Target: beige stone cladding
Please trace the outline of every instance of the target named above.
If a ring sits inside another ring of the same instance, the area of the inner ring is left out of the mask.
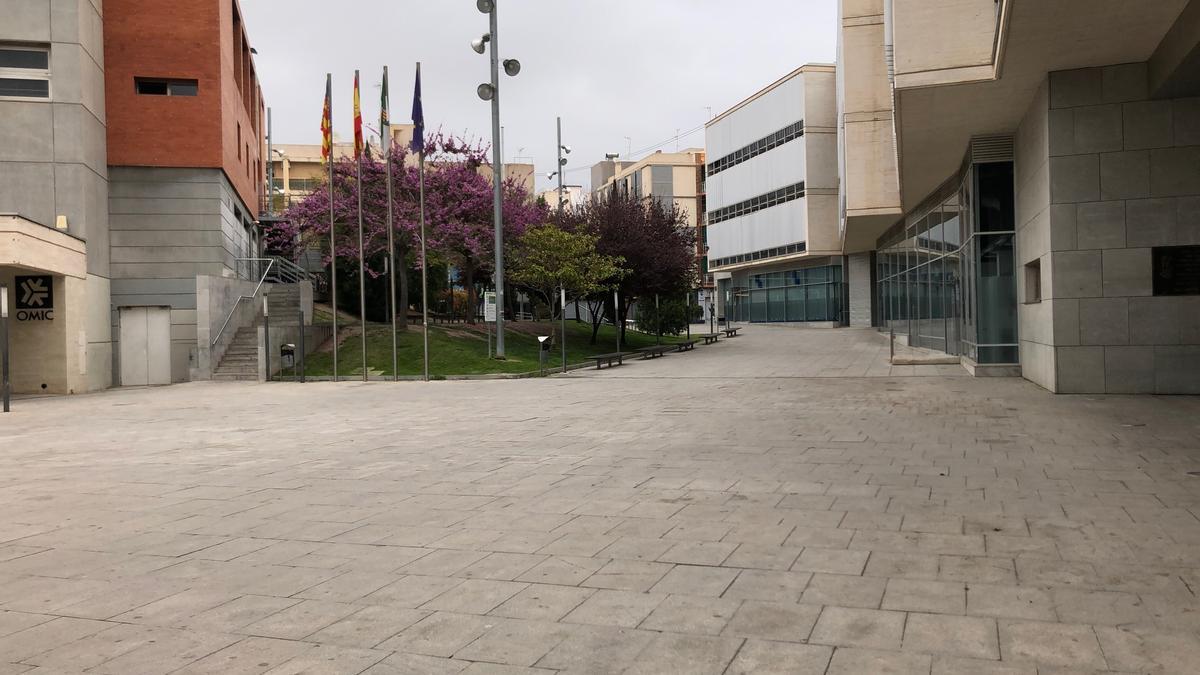
[[[1018,138],[1018,211],[1020,264],[1041,267],[1041,301],[1030,303],[1031,281],[1022,277],[1021,343],[1026,377],[1054,391],[1065,393],[1200,393],[1200,295],[1155,295],[1152,258],[1155,247],[1200,245],[1200,98],[1150,99],[1147,63],[1053,72],[1025,117]]]

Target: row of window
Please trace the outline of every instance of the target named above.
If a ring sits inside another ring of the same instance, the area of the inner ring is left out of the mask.
[[[788,245],[717,259],[711,261],[711,266],[715,268],[755,261],[764,259],[806,252],[806,242],[797,242]]]
[[[754,274],[749,277],[749,288],[754,289],[766,289],[790,286],[799,286],[840,281],[840,266],[822,266],[818,267],[803,268],[785,271]]]
[[[708,164],[707,175],[711,176],[748,160],[802,136],[804,132],[804,124],[802,120],[792,124]]]
[[[731,280],[721,280],[721,289],[725,302],[726,315],[738,321],[763,322],[843,322],[843,287],[841,266],[833,265],[751,276],[747,278],[736,272]]]
[[[801,198],[805,197],[805,183],[802,181],[713,211],[708,212],[708,224],[715,224]]]
[[[288,180],[286,190],[293,192],[310,192],[316,189],[320,183],[320,179],[316,178],[299,178],[293,177]],[[273,189],[278,192],[283,192],[285,189],[284,179],[277,175],[273,180]]]
[[[51,76],[49,60],[50,54],[49,47],[43,46],[15,45],[10,46],[0,45],[0,97],[37,98],[50,99],[50,84]],[[138,78],[134,81],[136,93],[142,95],[177,96],[198,96],[198,80],[192,79]]]

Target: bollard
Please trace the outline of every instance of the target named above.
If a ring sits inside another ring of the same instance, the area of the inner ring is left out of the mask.
[[[890,348],[889,364],[893,364],[895,355],[895,344],[894,340],[895,338],[894,327],[889,329],[889,350]]]
[[[8,290],[6,286],[0,285],[0,399],[2,399],[2,409],[4,413],[10,412],[10,401],[11,393],[9,369],[8,305]]]
[[[302,308],[299,312],[299,353],[298,357],[299,367],[299,382],[305,383],[306,368],[305,337],[306,327],[304,321],[306,319]]]
[[[263,347],[265,359],[265,378],[268,382],[272,380],[270,360],[269,316],[268,305],[268,301],[265,295],[263,299],[264,339],[265,343]]]

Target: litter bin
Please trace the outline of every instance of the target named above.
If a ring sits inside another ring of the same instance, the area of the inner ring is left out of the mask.
[[[294,344],[282,344],[280,348],[280,356],[281,364],[280,366],[281,376],[284,369],[290,367],[293,371],[293,377],[297,375],[295,357],[296,349]]]

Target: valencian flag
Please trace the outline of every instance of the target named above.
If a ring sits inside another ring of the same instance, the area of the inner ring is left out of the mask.
[[[333,138],[331,114],[332,102],[332,96],[331,77],[327,76],[327,84],[321,125],[322,139],[322,146],[321,155],[323,161],[329,161],[332,155],[333,147]]]
[[[353,106],[354,142],[354,147],[355,157],[361,157],[364,147],[360,98],[360,88],[359,77],[356,71],[354,83]]]
[[[390,155],[391,139],[389,104],[388,81],[388,71],[385,65],[383,74],[381,100],[380,129],[381,142],[383,143],[383,152]]]
[[[424,126],[423,111],[421,97],[421,88],[420,69],[418,64],[416,74],[414,96],[412,114],[412,121],[415,127],[411,144],[411,150],[416,153],[423,154],[424,146]]]

